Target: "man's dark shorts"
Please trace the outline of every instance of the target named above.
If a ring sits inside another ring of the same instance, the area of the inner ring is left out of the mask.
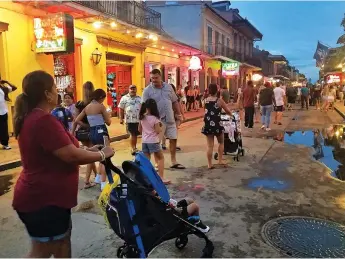
[[[127,123],[127,131],[131,134],[129,135],[136,136],[140,135],[139,130],[138,132],[139,123]]]
[[[273,109],[277,112],[283,112],[283,106],[275,106],[275,109]]]

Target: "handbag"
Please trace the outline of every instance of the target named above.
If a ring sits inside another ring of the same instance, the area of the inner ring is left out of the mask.
[[[90,131],[89,129],[81,128],[76,131],[76,136],[77,140],[82,142],[83,141],[89,141],[90,139]]]

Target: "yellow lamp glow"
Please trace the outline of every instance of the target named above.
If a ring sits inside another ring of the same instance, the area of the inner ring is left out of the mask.
[[[101,28],[102,24],[102,22],[101,21],[97,21],[93,23],[93,27],[97,29]]]
[[[118,25],[114,22],[113,22],[110,24],[112,28],[114,28]]]
[[[141,33],[137,33],[135,36],[135,38],[139,38],[143,37],[143,34]]]

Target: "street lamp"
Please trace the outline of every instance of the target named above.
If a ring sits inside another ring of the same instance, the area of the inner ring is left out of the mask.
[[[92,53],[91,57],[92,61],[95,66],[100,63],[102,55],[102,54],[98,49],[97,47]]]

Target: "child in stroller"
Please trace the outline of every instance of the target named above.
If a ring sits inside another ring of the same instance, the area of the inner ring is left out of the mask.
[[[205,240],[206,244],[202,256],[208,258],[212,257],[214,248],[213,244],[204,233],[210,229],[207,226],[203,227],[198,215],[198,206],[194,202],[183,200],[178,203],[171,199],[166,187],[150,162],[143,153],[140,152],[135,155],[135,161],[124,161],[122,165],[123,172],[112,164],[110,160],[106,160],[106,170],[109,181],[113,185],[112,174],[111,170],[119,175],[119,182],[115,184],[111,192],[104,211],[110,226],[119,237],[125,241],[124,245],[118,248],[117,256],[131,258],[146,258],[154,248],[165,241],[175,238],[175,245],[178,249],[182,249],[188,244],[188,235],[193,234]]]
[[[183,199],[178,202],[176,200],[170,199],[170,203],[169,201],[170,206],[174,208],[183,218],[187,218],[189,222],[195,225],[198,229],[204,233],[205,233],[209,232],[210,228],[206,225],[201,222],[199,215],[199,209],[200,209],[197,203],[192,199],[187,197],[187,198]]]
[[[234,156],[234,160],[235,160],[239,161],[239,157],[240,153],[243,157],[244,155],[244,150],[242,145],[241,128],[241,123],[240,118],[239,111],[233,111],[231,116],[224,113],[222,113],[221,117],[221,121],[224,128],[224,155],[230,154],[230,155]],[[216,161],[218,158],[218,153],[215,153],[214,158]]]

